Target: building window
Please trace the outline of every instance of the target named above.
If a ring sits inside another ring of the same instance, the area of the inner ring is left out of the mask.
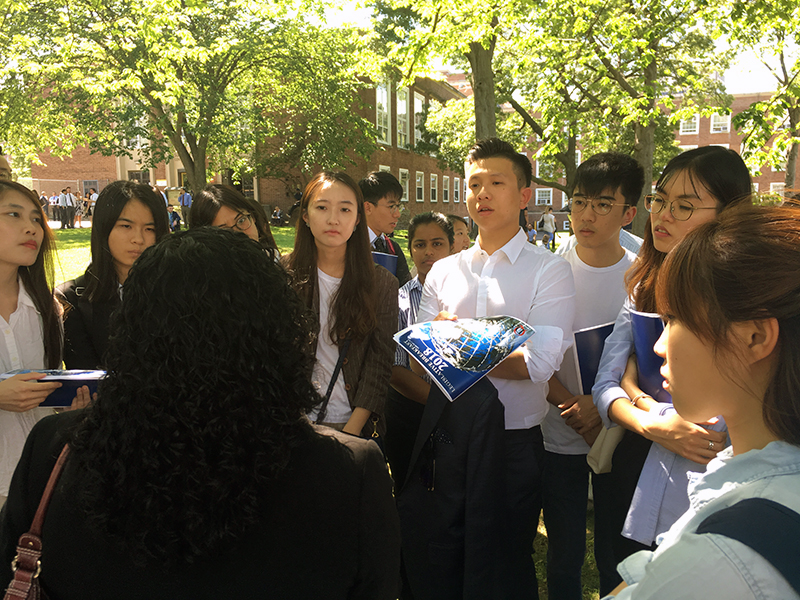
[[[400,168],[399,171],[399,181],[403,189],[403,195],[400,201],[408,202],[409,184],[409,170]]]
[[[377,140],[382,143],[391,144],[391,129],[390,125],[391,105],[391,86],[387,84],[380,84],[376,86],[376,125],[378,132]]]
[[[453,184],[453,199],[454,203],[458,203],[460,199],[460,178],[456,177],[455,176]]]
[[[408,92],[408,88],[404,87],[398,89],[397,94],[397,148],[408,148],[409,142]]]
[[[730,130],[730,114],[721,115],[717,114],[713,114],[710,119],[711,127],[711,133],[728,133]]]
[[[416,174],[416,202],[424,202],[424,173],[417,171]]]
[[[430,174],[430,202],[432,203],[437,202],[438,180],[438,174]]]
[[[389,166],[385,165],[379,165],[379,172],[384,172],[391,173],[391,169]]]
[[[450,179],[449,176],[443,176],[443,194],[442,196],[443,202],[449,202]]]
[[[536,196],[536,205],[552,205],[552,193],[554,191],[550,188],[538,188],[535,190]]]
[[[680,125],[680,134],[697,134],[699,131],[699,116],[695,114],[688,119],[681,120]]]
[[[144,170],[140,171],[128,171],[128,181],[134,181],[138,183],[149,184],[150,182],[150,170]]]
[[[415,136],[414,143],[417,144],[422,140],[422,130],[425,106],[425,100],[423,95],[415,91],[414,96],[414,118]]]
[[[82,184],[83,194],[87,199],[90,194],[90,189],[94,189],[99,192],[98,187],[98,180],[83,180]]]

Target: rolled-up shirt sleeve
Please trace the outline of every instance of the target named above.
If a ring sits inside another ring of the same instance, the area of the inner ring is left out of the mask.
[[[606,340],[598,369],[598,373],[592,391],[592,396],[601,418],[607,429],[618,426],[608,417],[608,411],[611,405],[616,399],[629,397],[619,384],[626,369],[628,359],[633,350],[633,336],[630,312],[633,307],[628,297],[619,313],[612,332]]]

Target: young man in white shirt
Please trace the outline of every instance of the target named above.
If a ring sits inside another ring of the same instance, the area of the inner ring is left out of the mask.
[[[535,328],[535,335],[494,369],[489,376],[505,409],[505,473],[501,474],[506,486],[507,513],[514,526],[508,542],[512,559],[506,578],[515,599],[539,598],[532,551],[541,503],[541,471],[544,452],[540,424],[547,412],[547,382],[560,365],[564,352],[571,343],[574,313],[574,286],[569,264],[542,247],[530,245],[519,223],[519,212],[527,206],[531,196],[531,163],[508,143],[490,138],[477,143],[468,153],[465,176],[468,183],[466,198],[469,213],[479,230],[476,243],[470,248],[435,263],[425,281],[417,322],[436,320],[506,315],[520,318]]]
[[[644,183],[644,170],[634,158],[623,154],[611,152],[594,155],[579,166],[570,206],[570,217],[577,244],[563,256],[572,268],[576,290],[575,331],[614,322],[626,296],[624,275],[637,256],[620,245],[620,229],[632,221]],[[586,455],[603,426],[590,394],[582,395],[572,353],[568,352],[560,371],[551,379],[548,399],[551,403],[547,416],[542,424],[546,454],[543,482],[543,504],[545,525],[548,532],[548,596],[553,600],[580,600],[582,596],[581,573],[585,552],[586,513],[589,479]],[[601,575],[600,596],[608,594],[619,582],[610,550],[612,533],[603,526],[609,522],[604,511],[608,505],[607,496],[614,491],[603,486],[605,475],[593,476],[595,509],[595,554]]]

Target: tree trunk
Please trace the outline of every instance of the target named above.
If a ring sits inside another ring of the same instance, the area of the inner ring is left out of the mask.
[[[496,136],[496,102],[493,67],[492,67],[495,38],[493,38],[489,48],[484,48],[480,42],[471,42],[469,51],[466,55],[471,65],[472,85],[473,90],[476,121],[476,141]]]
[[[635,140],[633,157],[642,165],[644,172],[644,178],[645,184],[642,196],[637,204],[637,213],[632,224],[633,233],[639,236],[643,236],[644,230],[647,223],[648,214],[644,206],[643,197],[651,192],[652,184],[654,180],[653,165],[656,125],[654,121],[646,125],[638,123],[634,123],[634,130]]]
[[[796,190],[796,177],[798,161],[798,155],[800,152],[800,100],[797,104],[789,110],[789,124],[793,142],[791,145],[787,158],[785,182],[785,190]]]

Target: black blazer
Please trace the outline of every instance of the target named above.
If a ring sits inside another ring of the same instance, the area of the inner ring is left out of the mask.
[[[294,448],[287,468],[265,493],[263,518],[227,551],[167,573],[152,563],[141,568],[132,566],[130,557],[118,551],[104,535],[89,527],[76,499],[75,473],[68,459],[44,521],[41,584],[50,598],[60,600],[211,599],[234,598],[396,600],[399,576],[400,530],[389,477],[381,452],[374,443],[319,427]],[[29,529],[47,480],[61,448],[83,411],[74,411],[45,418],[32,429],[11,485],[8,501],[0,515],[0,584],[4,590],[12,575],[10,565],[19,536]]]
[[[411,457],[411,467],[397,499],[403,538],[403,558],[407,578],[415,600],[480,600],[515,597],[507,589],[511,551],[508,533],[512,524],[506,521],[506,503],[504,424],[504,408],[493,385],[484,378],[451,403],[434,384],[431,388]]]
[[[67,369],[104,369],[104,355],[108,344],[109,332],[109,317],[120,301],[90,303],[84,295],[85,289],[85,274],[57,287],[56,294],[64,306],[64,362]]]

